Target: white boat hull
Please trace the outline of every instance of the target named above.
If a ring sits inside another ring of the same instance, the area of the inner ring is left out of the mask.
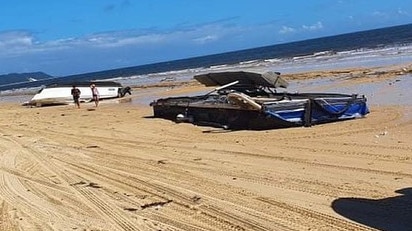
[[[72,87],[68,85],[64,86],[58,86],[48,87],[44,88],[37,93],[27,104],[36,106],[53,105],[66,104],[70,104],[74,102],[72,97],[71,92]],[[110,86],[103,86],[95,85],[98,89],[99,93],[99,99],[107,99],[120,97],[119,92],[122,88],[120,84],[116,85]],[[93,100],[91,88],[88,86],[78,86],[77,88],[81,91],[80,102],[89,102]]]

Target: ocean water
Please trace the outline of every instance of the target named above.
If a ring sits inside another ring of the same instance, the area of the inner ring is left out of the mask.
[[[222,71],[253,71],[258,72],[275,71],[283,73],[293,73],[306,71],[323,70],[357,67],[374,67],[412,63],[412,24],[379,29],[334,36],[276,45],[225,53],[140,66],[74,75],[39,81],[5,85],[0,85],[0,101],[14,100],[27,94],[32,94],[43,86],[52,83],[97,80],[113,80],[119,82],[125,86],[135,86],[155,83],[163,81],[184,81],[192,79],[194,75],[204,73]]]

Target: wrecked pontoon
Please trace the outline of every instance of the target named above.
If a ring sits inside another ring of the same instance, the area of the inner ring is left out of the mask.
[[[206,86],[217,86],[214,90],[206,94],[197,96],[173,97],[159,99],[151,103],[154,111],[154,117],[162,118],[180,122],[188,122],[198,125],[203,125],[235,130],[242,129],[258,130],[302,126],[309,126],[317,124],[363,117],[369,113],[365,97],[354,94],[316,93],[297,93],[277,92],[277,88],[286,88],[289,84],[276,72],[268,72],[263,74],[239,71],[241,72],[223,72],[198,75],[194,76],[195,79]]]

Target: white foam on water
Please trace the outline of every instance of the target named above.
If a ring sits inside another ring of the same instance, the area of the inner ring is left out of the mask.
[[[125,86],[138,86],[158,83],[163,81],[167,78],[173,81],[185,81],[192,80],[194,75],[212,72],[233,71],[249,71],[262,73],[269,71],[280,72],[284,74],[311,71],[316,71],[349,68],[357,68],[378,67],[403,64],[408,63],[412,63],[412,44],[402,46],[384,47],[376,49],[362,49],[339,52],[327,51],[319,52],[309,55],[290,58],[278,58],[262,60],[246,60],[236,64],[218,65],[207,67],[193,68],[141,75],[137,75],[110,79],[104,79],[116,81]],[[391,100],[395,103],[410,104],[406,98],[412,98],[409,94],[410,90],[406,89],[401,86],[412,86],[410,75],[409,77],[402,77],[400,83],[396,83],[391,87],[396,87],[393,94],[387,97],[397,95],[397,100]],[[313,90],[321,85],[325,86],[328,84],[334,85],[332,82],[337,79],[326,79],[324,80],[316,80],[302,81],[299,85],[300,89],[293,87],[293,81],[288,90],[290,92],[308,90]],[[354,89],[339,89],[335,88],[336,91],[342,90],[353,92],[364,94],[371,97],[371,102],[374,103],[375,94],[371,90],[382,86],[377,86],[367,87],[371,84],[364,85],[360,84]],[[9,99],[3,99],[8,95],[14,95],[22,93],[21,90],[14,90],[15,92],[0,93],[2,101]],[[390,100],[385,98],[383,101],[377,99],[376,103],[380,102],[389,102]],[[25,89],[29,92],[35,92],[36,89]]]

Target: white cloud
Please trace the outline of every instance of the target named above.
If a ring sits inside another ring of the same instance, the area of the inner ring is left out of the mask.
[[[118,37],[112,38],[102,42],[93,44],[94,45],[100,47],[113,48],[118,47],[133,46],[142,45],[155,44],[160,43],[166,39],[164,35],[158,34],[150,34],[146,35],[141,35],[133,37],[122,37],[124,38]]]
[[[100,32],[81,37],[72,37],[47,41],[39,41],[34,33],[27,31],[12,31],[0,32],[0,60],[20,60],[22,64],[24,59],[36,70],[40,69],[47,72],[51,70],[60,75],[64,73],[95,71],[97,66],[104,66],[104,68],[112,68],[118,65],[117,60],[128,60],[127,65],[136,65],[210,54],[227,51],[256,47],[256,40],[263,44],[271,44],[282,41],[282,37],[276,35],[277,22],[256,25],[240,26],[231,19],[227,19],[201,24],[184,25],[167,30],[160,30],[156,28],[150,28],[134,30]],[[284,25],[277,33],[295,35],[294,33],[302,32],[306,30],[317,30],[324,26],[319,22],[311,26],[292,27]],[[0,68],[7,72],[20,71],[14,70],[5,63],[0,63]],[[103,57],[97,62],[90,62],[86,65],[85,57]]]
[[[371,14],[374,16],[379,17],[388,17],[389,15],[387,13],[379,11],[375,11]]]
[[[281,30],[279,30],[279,33],[282,34],[287,34],[296,32],[297,30],[291,27],[286,26],[282,26]]]
[[[395,9],[387,11],[375,11],[371,14],[373,18],[379,18],[380,20],[384,19],[386,20],[390,20],[398,18],[405,18],[410,16],[410,14],[406,11],[400,8],[396,9]]]
[[[205,44],[209,42],[218,40],[218,36],[214,35],[207,35],[205,36],[193,39],[194,42],[200,44]]]
[[[232,25],[228,26],[219,22],[214,22],[209,24],[195,25],[160,31],[154,28],[135,30],[101,32],[82,37],[58,39],[47,41],[39,41],[34,34],[29,31],[0,31],[0,69],[4,72],[19,72],[24,67],[29,67],[35,71],[39,70],[60,75],[71,73],[86,72],[104,68],[113,68],[119,65],[118,60],[128,60],[128,64],[122,61],[123,65],[136,65],[200,55],[208,49],[216,46],[205,46],[226,37],[225,43],[230,43],[231,39],[243,33],[244,28]],[[98,62],[90,63],[86,57],[103,57]],[[11,60],[19,60],[18,64]],[[147,54],[142,57],[142,53]]]
[[[281,26],[283,27],[279,30],[279,34],[288,34],[301,32],[306,31],[315,31],[323,29],[323,25],[322,22],[318,22],[312,25],[303,25],[299,28],[297,29],[292,27],[286,26]]]
[[[10,31],[0,32],[0,57],[14,57],[18,56],[22,54],[29,54],[33,52],[35,47],[38,46],[38,42],[36,42],[35,38],[29,32],[17,30],[18,31]]]
[[[132,33],[129,32],[131,31],[119,31],[115,32],[109,31],[111,32],[105,32],[92,34],[87,36],[78,38],[73,42],[77,43],[72,45],[82,46],[95,47],[119,47],[127,45],[135,44],[137,39],[139,35]]]
[[[408,12],[403,10],[400,8],[398,8],[397,13],[397,14],[402,15],[408,16],[410,14]]]
[[[23,46],[28,47],[26,46],[31,46],[33,43],[34,38],[28,33],[23,31],[9,31],[1,33],[0,34],[0,47],[6,47],[4,46],[10,47]]]
[[[323,29],[323,25],[322,22],[318,22],[314,24],[309,26],[305,25],[304,25],[301,27],[305,30],[313,31]]]
[[[21,56],[29,54],[47,55],[47,52],[75,52],[80,53],[86,50],[111,49],[125,49],[129,48],[136,49],[140,48],[145,49],[162,50],[162,47],[178,47],[191,47],[192,52],[202,49],[192,49],[201,46],[203,50],[210,43],[209,49],[220,49],[225,46],[215,48],[220,44],[232,45],[227,49],[242,49],[242,46],[250,46],[250,37],[254,37],[268,40],[272,37],[266,32],[273,31],[276,25],[270,24],[247,26],[242,27],[233,22],[233,18],[219,20],[208,23],[190,25],[186,24],[177,28],[166,30],[159,30],[155,28],[140,29],[136,30],[110,31],[96,33],[81,37],[73,38],[66,38],[47,41],[38,41],[35,34],[28,31],[16,31],[0,32],[0,57]],[[292,33],[296,29],[289,27],[283,27],[283,33]],[[181,56],[185,52],[179,52]]]

